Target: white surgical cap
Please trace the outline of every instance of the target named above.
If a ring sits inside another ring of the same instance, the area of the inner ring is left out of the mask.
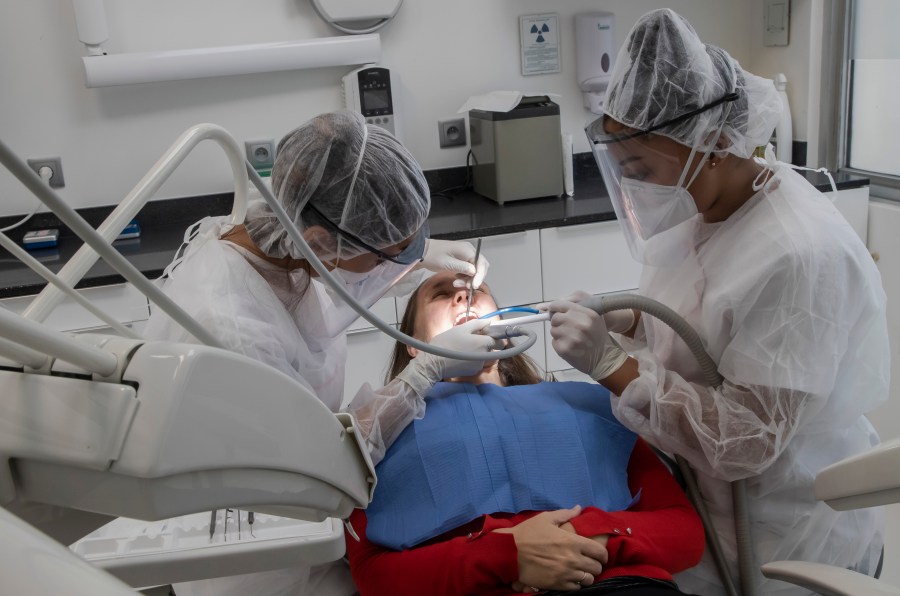
[[[304,209],[308,202],[329,221],[373,248],[382,249],[399,243],[415,234],[427,220],[430,207],[430,194],[423,172],[411,154],[391,135],[379,127],[367,126],[362,115],[354,112],[343,111],[317,116],[286,135],[279,143],[272,175],[273,192],[301,233],[312,225],[320,225],[333,237],[336,233],[311,209]],[[262,200],[249,204],[245,227],[253,242],[269,257],[304,258],[269,208]],[[346,260],[367,252],[367,248],[345,236],[337,235],[331,243],[311,243],[321,258]]]
[[[781,114],[782,104],[772,81],[754,75],[742,69],[738,62],[722,49],[702,42],[686,19],[670,9],[658,9],[643,15],[632,28],[618,54],[608,88],[604,111],[608,116],[630,128],[646,130],[703,107],[734,91],[739,95],[736,101],[723,103],[696,116],[653,131],[685,145],[705,151],[718,140],[711,137],[725,121],[722,130],[726,146],[719,149],[744,158],[750,157],[756,147],[767,144]]]

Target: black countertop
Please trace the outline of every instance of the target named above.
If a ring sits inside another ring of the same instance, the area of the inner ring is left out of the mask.
[[[437,192],[433,198],[429,222],[432,238],[459,239],[613,220],[615,215],[601,178],[595,174],[596,169],[582,153],[576,161],[575,192],[573,197],[551,197],[508,202],[502,206],[469,190],[456,193]],[[197,198],[156,201],[147,204],[137,218],[142,228],[141,238],[115,242],[114,246],[139,270],[151,280],[159,277],[183,241],[185,230],[189,225],[207,215],[224,215],[230,211],[231,195],[223,194]],[[29,230],[51,227],[60,228],[59,247],[30,253],[56,273],[74,254],[82,242],[49,214],[43,214],[10,233],[17,242]],[[0,248],[0,298],[33,295],[42,289],[46,282],[7,252]],[[88,272],[76,287],[82,288],[121,283],[125,280],[101,259]],[[464,167],[426,173],[433,189],[447,188],[465,178]],[[837,173],[835,180],[839,190],[868,186],[868,179]],[[112,208],[92,208],[78,211],[96,228]],[[819,190],[828,191],[830,186],[825,175],[812,172],[802,172]],[[0,218],[0,228],[16,222],[18,217]]]

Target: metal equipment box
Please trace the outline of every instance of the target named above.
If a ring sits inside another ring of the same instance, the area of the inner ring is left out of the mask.
[[[545,96],[526,96],[510,112],[497,112],[473,109],[469,111],[472,153],[474,158],[473,179],[475,192],[503,204],[507,201],[561,195],[564,189],[560,113],[558,105]]]

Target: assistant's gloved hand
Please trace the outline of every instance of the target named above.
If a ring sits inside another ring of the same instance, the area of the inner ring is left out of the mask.
[[[482,283],[489,267],[489,263],[483,254],[479,256],[477,264],[475,258],[476,249],[471,243],[463,241],[448,241],[429,238],[427,242],[425,252],[420,266],[434,272],[451,271],[472,277],[473,287],[477,289]]]
[[[592,310],[570,301],[562,300],[552,302],[547,306],[552,315],[550,320],[552,343],[554,350],[573,367],[599,381],[607,377],[620,368],[628,356],[609,335],[607,325],[603,317]]]
[[[632,309],[625,309],[608,312],[602,315],[608,331],[616,333],[624,333],[630,330],[635,324],[636,320],[635,311]],[[563,300],[575,303],[580,303],[591,296],[587,292],[579,290]],[[540,306],[549,306],[549,302],[548,304]]]
[[[411,387],[419,397],[424,397],[438,381],[447,378],[470,376],[476,374],[484,368],[484,361],[455,360],[420,351],[398,376]],[[502,348],[502,342],[479,332],[490,325],[490,320],[475,319],[451,328],[436,336],[431,340],[430,344],[454,350],[472,352],[488,351]]]
[[[609,312],[602,315],[608,331],[618,333],[624,333],[632,329],[636,322],[636,315],[634,309],[624,309]],[[578,290],[563,300],[566,301],[579,304],[591,296],[588,292]],[[536,308],[543,312],[549,310],[550,302],[537,305]]]

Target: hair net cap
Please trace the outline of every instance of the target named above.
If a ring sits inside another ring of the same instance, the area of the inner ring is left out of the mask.
[[[658,9],[643,15],[632,28],[619,52],[611,76],[606,97],[605,114],[626,126],[639,130],[645,130],[707,105],[732,92],[739,94],[736,101],[723,103],[696,116],[655,131],[685,145],[706,151],[716,140],[714,134],[721,124],[725,145],[719,149],[748,159],[756,148],[768,142],[781,114],[782,104],[772,81],[752,74],[742,69],[738,62],[722,49],[702,42],[686,19],[670,9]]]
[[[313,242],[313,247],[321,258],[329,260],[354,258],[368,250],[345,236],[339,236],[311,210],[303,207],[310,203],[331,222],[370,246],[379,249],[395,245],[414,235],[427,220],[430,207],[430,194],[423,172],[411,154],[391,135],[379,127],[367,126],[361,114],[348,111],[320,114],[289,133],[280,141],[272,174],[273,192],[301,233],[313,225],[323,226],[334,242]],[[245,225],[252,240],[267,256],[303,258],[273,213],[263,201],[254,201],[249,205]]]

